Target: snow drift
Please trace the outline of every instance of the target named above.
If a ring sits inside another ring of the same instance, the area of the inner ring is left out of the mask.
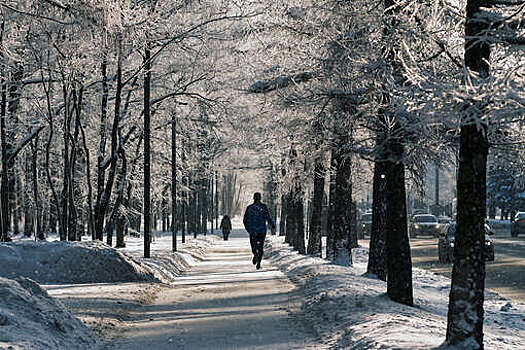
[[[80,283],[136,282],[140,281],[149,282],[159,282],[151,269],[143,266],[131,257],[118,251],[99,241],[79,242],[67,242],[63,241],[51,242],[38,242],[27,240],[0,244],[0,277],[13,278],[24,276],[42,284],[59,283],[73,284]]]
[[[20,278],[13,280],[0,277],[0,349],[97,349],[99,344],[91,330],[73,316],[58,302],[49,296],[47,292],[30,279]]]
[[[386,283],[376,278],[364,275],[368,258],[368,250],[363,248],[353,249],[354,265],[349,267],[337,266],[322,259],[297,254],[283,241],[282,237],[271,237],[267,242],[267,257],[298,286],[295,299],[303,301],[298,316],[315,330],[318,335],[331,347],[349,349],[430,349],[439,347],[444,342],[447,323],[448,299],[450,291],[450,279],[418,268],[413,268],[414,302],[416,306],[410,307],[393,302],[386,295]],[[525,305],[514,302],[489,291],[485,292],[485,349],[523,349],[523,339],[525,339]]]

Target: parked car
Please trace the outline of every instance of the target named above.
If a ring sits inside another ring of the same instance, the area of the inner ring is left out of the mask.
[[[520,234],[524,234],[525,232],[525,212],[518,212],[513,219],[511,223],[511,236],[513,237],[517,237],[519,233]]]
[[[456,223],[452,222],[449,226],[447,231],[445,235],[441,237],[438,242],[438,257],[440,263],[449,263],[454,261],[454,249],[455,239]],[[493,234],[489,226],[485,223],[485,241],[484,252],[485,260],[494,261],[495,257],[493,240],[488,235]]]
[[[410,219],[411,223],[413,221],[415,216],[417,215],[428,214],[428,211],[424,209],[413,209],[412,213],[411,214]]]
[[[429,214],[422,214],[420,215],[415,215],[413,218],[412,223],[410,227],[410,237],[413,238],[417,237],[419,235],[431,235],[435,237],[440,237],[440,226],[436,217],[436,216]]]
[[[452,223],[452,219],[450,217],[444,216],[440,216],[436,219],[438,219],[438,223],[440,227],[440,234],[445,234],[447,231],[450,224],[451,221]]]
[[[371,231],[372,217],[372,213],[368,213],[368,212],[361,216],[361,224],[360,237],[361,239],[365,237],[364,236],[365,234],[370,235]]]

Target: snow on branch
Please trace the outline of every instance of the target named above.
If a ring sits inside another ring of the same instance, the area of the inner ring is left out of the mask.
[[[298,74],[290,75],[282,75],[272,80],[261,80],[256,82],[252,84],[248,90],[251,93],[265,93],[273,91],[279,89],[287,87],[293,84],[297,84],[302,82],[306,82],[312,79],[314,75],[310,72],[303,72]]]
[[[525,4],[525,1],[507,0],[487,0],[485,4],[484,2],[483,5],[484,7],[495,6],[519,6]]]
[[[9,151],[7,155],[7,159],[8,163],[13,161],[20,151],[35,137],[44,129],[44,126],[39,126],[39,127],[33,130],[26,135],[16,146],[16,147]]]

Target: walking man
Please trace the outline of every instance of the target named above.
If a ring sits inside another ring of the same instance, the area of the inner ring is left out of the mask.
[[[266,234],[267,231],[266,222],[269,224],[273,233],[275,232],[276,228],[275,224],[270,214],[267,206],[261,202],[261,194],[257,192],[253,195],[254,203],[248,206],[245,212],[243,220],[244,225],[249,234],[251,247],[253,255],[252,263],[255,264],[257,269],[261,268],[260,264],[263,256],[263,247]]]

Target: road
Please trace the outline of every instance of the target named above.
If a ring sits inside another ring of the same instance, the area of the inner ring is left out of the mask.
[[[525,302],[525,236],[522,235],[516,238],[511,238],[509,233],[498,233],[493,237],[495,248],[495,261],[486,263],[486,288],[490,289],[504,296],[518,301]],[[437,238],[418,238],[411,239],[411,247],[413,266],[426,269],[451,278],[452,264],[439,264],[438,259]],[[363,240],[362,244],[368,247],[368,240]]]

